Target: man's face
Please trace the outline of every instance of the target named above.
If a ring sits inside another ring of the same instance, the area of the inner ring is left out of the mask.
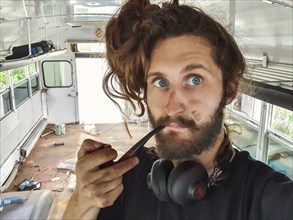
[[[222,127],[224,99],[223,97],[222,74],[220,70],[214,62],[211,56],[211,47],[208,41],[200,37],[188,36],[182,36],[167,39],[161,42],[154,48],[150,63],[150,67],[147,76],[147,102],[150,121],[153,126],[162,125],[166,126],[156,137],[159,156],[169,159],[186,159],[190,158],[194,155],[198,155],[212,146],[220,132]]]

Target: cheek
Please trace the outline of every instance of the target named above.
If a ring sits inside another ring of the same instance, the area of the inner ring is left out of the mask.
[[[164,96],[159,94],[160,93],[155,93],[151,90],[147,92],[147,103],[148,107],[153,114],[161,108],[162,108],[162,105]]]
[[[202,123],[208,120],[218,106],[221,100],[221,94],[211,91],[209,92],[203,92],[200,94],[195,95],[197,96],[189,97],[189,99],[187,109],[189,109],[195,121],[199,123]]]
[[[168,94],[164,91],[159,91],[156,89],[155,89],[147,92],[147,105],[150,112],[154,118],[155,119],[166,116],[166,107],[168,103]]]

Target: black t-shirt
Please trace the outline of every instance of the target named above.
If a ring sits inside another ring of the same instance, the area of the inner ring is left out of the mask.
[[[153,152],[145,147],[138,155],[140,161],[139,165],[124,175],[123,178],[124,189],[122,193],[112,206],[100,210],[97,220],[103,220],[178,220],[197,219],[204,220],[208,219],[213,220],[242,220],[246,219],[255,220],[293,220],[293,182],[285,175],[275,171],[271,168],[263,163],[252,159],[247,152],[238,152],[231,163],[228,177],[220,184],[209,189],[207,195],[201,200],[187,206],[180,206],[173,202],[162,202],[158,200],[152,191],[148,188],[147,181],[147,176],[151,169],[153,162],[157,159]]]

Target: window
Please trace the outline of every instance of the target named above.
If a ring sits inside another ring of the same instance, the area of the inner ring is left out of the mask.
[[[0,74],[0,120],[4,116],[11,111],[12,107],[11,102],[11,93],[8,87],[7,76],[5,71],[1,71]]]
[[[77,46],[77,51],[80,52],[85,52],[89,53],[92,52],[101,53],[105,53],[106,51],[106,47],[105,43],[78,43]]]
[[[31,77],[31,88],[32,94],[35,94],[39,89],[39,79],[38,75],[35,75]]]
[[[243,94],[239,93],[236,98],[231,105],[227,106],[225,113],[226,122],[229,127],[231,131],[231,140],[234,146],[242,150],[248,151],[252,157],[256,159],[257,144],[259,132],[259,126],[261,110],[261,101],[250,96]]]
[[[22,67],[14,69],[11,72],[12,82],[15,83],[19,82],[20,80],[25,79],[26,75],[26,67]]]
[[[13,84],[14,89],[12,90],[14,91],[15,105],[16,107],[20,105],[25,99],[29,97],[29,93],[28,80],[26,77],[26,67],[19,67],[21,68],[12,69],[11,72],[11,76]]]
[[[11,96],[11,92],[10,89],[7,89],[1,92],[0,93],[0,119],[2,118],[12,110]]]
[[[292,149],[289,148],[271,139],[269,141],[268,161],[268,165],[280,172],[283,173],[293,179],[293,153]]]
[[[246,95],[238,94],[236,100],[230,105],[225,108],[225,122],[229,127],[231,140],[233,145],[242,150],[249,152],[252,158],[260,160],[266,163],[274,169],[286,175],[293,180],[293,112],[284,108],[272,104],[266,103],[266,105],[261,104],[265,102]],[[260,122],[268,123],[265,126],[260,124]]]
[[[73,84],[71,64],[67,61],[46,61],[42,63],[44,78],[44,83],[46,87],[69,87]]]
[[[258,136],[258,130],[256,126],[251,123],[247,121],[242,120],[235,115],[233,116],[229,113],[228,112],[229,115],[225,121],[226,123],[229,127],[232,144],[241,150],[247,151],[250,153],[251,157],[255,159],[256,157],[256,151]]]
[[[274,106],[273,109],[272,122],[271,129],[285,136],[285,137],[293,139],[293,112],[283,108],[276,106]]]
[[[238,94],[236,98],[233,102],[230,107],[235,110],[240,112],[244,115],[258,122],[260,121],[261,103],[261,101],[250,96],[243,94]]]
[[[293,144],[292,146],[293,140],[293,112],[289,110],[277,106],[273,106],[272,116],[271,123],[269,139],[268,154],[268,165],[278,171],[287,175],[293,180]]]
[[[2,71],[0,73],[0,91],[6,88],[7,86],[7,79],[6,72]]]
[[[40,90],[39,81],[39,76],[38,76],[36,63],[32,63],[27,66],[16,68],[9,71],[4,71],[0,72],[0,118],[2,118],[11,111],[15,102],[15,107],[18,107],[25,100],[30,97],[30,89],[33,95]],[[11,89],[10,84],[8,82],[8,74],[9,72],[13,85]],[[12,92],[14,95],[14,101],[13,103],[12,96]],[[29,84],[29,80],[28,75],[30,78],[30,87]]]
[[[33,63],[28,65],[29,77],[30,75],[31,89],[32,95],[36,93],[39,89],[39,77],[38,75],[36,63]]]
[[[29,97],[29,91],[28,80],[26,80],[28,79],[24,80],[17,84],[15,84],[14,89],[15,105],[17,107],[27,98]]]
[[[36,63],[33,63],[28,65],[29,74],[30,76],[36,74],[37,72]]]

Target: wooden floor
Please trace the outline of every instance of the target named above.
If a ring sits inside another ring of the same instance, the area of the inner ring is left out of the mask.
[[[135,123],[129,124],[129,129],[133,138],[129,137],[122,123],[110,124],[83,125],[75,124],[69,124],[65,126],[65,134],[60,136],[57,135],[53,132],[40,138],[37,142],[31,153],[28,155],[12,185],[8,191],[17,191],[17,187],[25,180],[33,178],[34,181],[40,181],[42,184],[42,189],[49,189],[53,191],[55,195],[55,202],[49,219],[61,219],[65,208],[75,186],[76,177],[74,171],[74,167],[76,159],[76,154],[84,139],[89,138],[109,144],[118,151],[118,154],[122,154],[147,133],[149,132],[148,122],[143,123]],[[48,125],[43,134],[45,134],[53,130],[53,125]],[[154,146],[154,138],[151,138],[146,144],[146,146]],[[56,142],[64,145],[55,146]]]

